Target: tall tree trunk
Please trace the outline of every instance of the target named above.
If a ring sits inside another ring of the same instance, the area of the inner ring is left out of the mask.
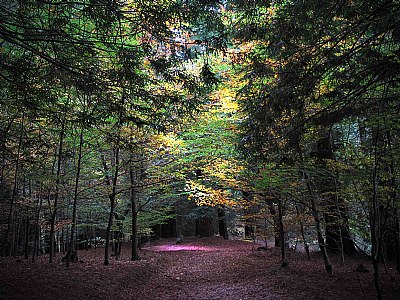
[[[7,220],[7,227],[4,235],[4,239],[2,245],[1,252],[5,257],[8,243],[8,240],[12,224],[12,219],[14,207],[15,199],[17,195],[18,183],[18,179],[20,164],[20,156],[22,148],[23,139],[24,133],[24,128],[25,114],[23,111],[22,116],[20,132],[20,133],[17,152],[15,168],[13,182],[13,188],[10,201],[10,205],[9,212]]]
[[[137,208],[137,193],[136,186],[137,184],[135,175],[134,170],[132,166],[130,166],[130,181],[131,185],[130,189],[131,209],[131,215],[132,219],[131,223],[132,237],[131,260],[133,261],[138,260],[140,259],[138,251],[138,241],[137,220],[138,213]],[[131,159],[132,161],[132,156]]]
[[[300,230],[303,242],[304,248],[306,252],[308,259],[311,260],[310,252],[309,247],[309,245],[307,241],[304,228],[304,224],[302,220],[301,221],[301,216],[299,206],[299,204],[296,204],[296,211],[297,215],[300,219],[299,226],[300,224]]]
[[[267,200],[267,203],[269,211],[273,218],[274,232],[274,246],[276,247],[280,247],[282,242],[281,237],[280,231],[279,216],[279,211],[277,214],[277,212],[274,205],[275,201]]]
[[[383,184],[387,187],[387,201],[384,211],[380,213],[384,215],[384,223],[382,227],[384,249],[384,256],[390,261],[396,260],[398,267],[399,265],[400,254],[399,251],[399,221],[397,209],[398,198],[397,194],[398,184],[396,161],[392,152],[396,151],[393,146],[391,132],[388,130],[385,135],[387,142],[387,149],[385,155],[388,159],[387,166],[387,170],[390,179]]]
[[[326,174],[321,177],[318,181],[319,193],[325,200],[323,206],[325,213],[324,215],[326,227],[325,226],[326,244],[327,249],[334,252],[338,252],[341,250],[348,255],[355,253],[355,248],[354,243],[350,235],[347,216],[344,202],[342,198],[338,196],[336,182],[336,177],[331,172],[327,166],[327,160],[335,161],[330,139],[330,133],[328,133],[317,142],[317,149],[315,156],[318,160],[317,164]]]
[[[277,199],[278,203],[278,210],[279,234],[280,238],[281,258],[281,266],[283,267],[287,267],[288,265],[287,256],[286,258],[285,239],[285,234],[283,220],[283,206],[282,199]]]
[[[330,261],[327,251],[325,240],[323,234],[320,215],[316,205],[315,196],[310,185],[308,177],[304,171],[303,176],[303,177],[306,181],[306,185],[310,200],[311,204],[311,211],[315,222],[319,247],[323,256],[324,263],[326,272],[329,274],[333,274],[333,267]]]
[[[307,192],[309,196],[311,207],[311,212],[313,216],[315,223],[316,227],[318,244],[322,254],[326,272],[331,275],[333,274],[333,267],[330,261],[327,251],[326,243],[324,237],[321,223],[321,219],[319,211],[317,207],[315,196],[310,183],[308,174],[304,170],[300,170],[302,175],[303,180],[305,181],[306,185]],[[322,139],[322,144],[319,140],[317,146],[318,149],[316,155],[318,159],[322,160],[326,158],[331,158],[333,154],[330,145],[329,138],[327,139]],[[296,145],[296,150],[299,156],[302,165],[304,161],[302,151],[299,143],[297,140]]]
[[[110,210],[107,228],[106,231],[106,241],[104,259],[104,265],[109,265],[109,253],[110,235],[111,229],[113,222],[114,213],[115,205],[116,190],[118,175],[119,177],[119,150],[120,152],[119,146],[118,146],[115,151],[115,167],[113,179],[112,184],[112,189],[110,195],[109,193],[110,206]],[[104,164],[106,173],[108,169],[106,165],[105,166]],[[108,178],[108,184],[110,184],[110,180]],[[104,160],[103,164],[106,161]]]
[[[226,241],[229,237],[228,236],[228,234],[226,219],[225,208],[222,206],[218,206],[217,211],[218,209],[218,219],[219,231],[219,235],[223,237]]]
[[[68,249],[66,256],[66,266],[69,267],[70,261],[73,257],[72,256],[76,257],[75,248],[75,235],[76,225],[77,219],[76,221],[77,210],[78,190],[79,186],[81,169],[82,159],[82,149],[84,141],[83,134],[85,129],[81,128],[80,132],[79,143],[78,158],[76,175],[75,180],[74,194],[73,203],[72,222],[71,227],[69,244]]]
[[[6,154],[7,154],[6,148],[7,136],[11,128],[15,118],[11,118],[8,122],[7,126],[3,129],[1,126],[0,131],[0,141],[1,145],[0,148],[2,151],[2,162],[0,171],[0,183],[4,184],[4,180],[5,176],[4,175],[5,169],[7,162],[7,158]]]
[[[399,216],[396,208],[395,212],[396,218],[396,226],[397,224],[396,231],[396,250],[397,248],[396,255],[396,269],[399,275],[400,273],[400,221]]]
[[[29,239],[30,225],[30,221],[28,213],[28,206],[27,209],[27,215],[25,219],[25,227],[24,244],[24,257],[26,261],[29,257],[29,248],[28,250],[29,243]]]
[[[333,274],[333,268],[328,255],[326,246],[325,241],[323,235],[320,218],[316,205],[315,200],[313,196],[310,196],[311,200],[312,212],[315,222],[316,226],[317,236],[319,247],[322,253],[325,266],[325,269],[328,274]]]
[[[94,242],[93,240],[94,245],[94,249],[97,249],[97,245],[96,230],[96,226],[93,226],[93,234]]]
[[[29,228],[30,230],[29,223],[29,205],[25,205],[25,209],[26,209],[24,218],[23,219],[24,231],[23,240],[23,254],[25,259],[27,260],[29,257],[28,251],[29,239]],[[23,196],[25,200],[27,198],[26,189],[26,178],[24,175],[23,180]]]
[[[371,254],[374,273],[374,283],[377,294],[378,300],[382,300],[382,293],[379,281],[379,262],[381,258],[381,230],[380,225],[381,225],[379,205],[378,194],[378,164],[379,164],[377,151],[379,131],[379,124],[378,126],[374,146],[374,162],[372,178],[372,203],[370,223],[371,235],[371,245],[372,243]]]
[[[68,231],[69,233],[68,226],[67,224],[66,226],[66,235],[65,233],[64,226],[62,229],[62,254],[66,254],[67,250],[68,246],[67,248],[66,241],[70,240],[69,239],[69,236]]]
[[[11,250],[11,255],[12,257],[16,257],[18,249],[19,241],[20,224],[20,220],[17,221],[14,227],[14,229],[12,234],[11,245],[12,245]],[[14,220],[18,219],[15,213]]]
[[[35,226],[35,234],[33,251],[32,256],[32,262],[34,262],[37,251],[40,246],[40,229],[41,231],[40,222],[40,216],[43,200],[41,195],[39,195],[39,199],[38,199],[36,215]],[[39,190],[42,191],[42,189]]]
[[[57,160],[57,165],[56,178],[55,189],[54,202],[53,209],[51,217],[50,234],[50,246],[49,263],[52,263],[54,255],[55,250],[54,247],[54,243],[55,227],[55,223],[58,210],[58,202],[59,194],[60,180],[61,168],[63,149],[64,132],[65,128],[65,123],[63,119],[61,131],[59,137],[58,155]]]

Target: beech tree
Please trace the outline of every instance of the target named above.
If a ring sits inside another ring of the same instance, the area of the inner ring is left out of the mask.
[[[398,183],[399,159],[398,150],[400,5],[398,1],[201,1],[197,0],[181,1],[88,1],[9,1],[0,2],[0,150],[1,154],[0,193],[1,217],[4,221],[0,228],[1,255],[27,254],[32,243],[33,260],[46,239],[51,263],[57,250],[67,244],[67,265],[78,241],[80,229],[91,223],[107,228],[104,264],[109,264],[109,249],[116,220],[132,238],[132,259],[138,259],[139,230],[171,217],[170,206],[179,196],[188,195],[202,205],[218,206],[221,221],[226,207],[237,207],[251,213],[251,217],[269,219],[276,232],[276,245],[281,245],[282,265],[288,265],[285,252],[286,233],[297,228],[307,249],[305,227],[312,226],[323,256],[326,272],[333,273],[330,255],[340,254],[344,261],[358,248],[372,258],[377,294],[380,299],[379,268],[382,261],[395,260],[400,273],[400,245]],[[91,209],[96,212],[96,222],[83,223],[88,216]],[[226,237],[226,224],[220,222],[220,234]]]
[[[101,166],[101,162],[88,147],[93,147],[93,133],[108,136],[113,131],[119,138],[111,140],[116,148],[125,153],[130,151],[123,143],[121,130],[131,127],[154,132],[166,132],[177,124],[183,116],[191,113],[204,100],[200,97],[210,74],[207,70],[207,65],[189,70],[188,65],[193,63],[195,50],[204,45],[203,52],[215,45],[199,35],[193,43],[190,36],[202,30],[192,28],[189,34],[187,25],[191,22],[209,22],[218,12],[213,9],[218,3],[167,1],[148,2],[88,1],[73,2],[65,1],[27,1],[21,2],[7,1],[0,4],[2,23],[0,28],[1,50],[0,76],[4,79],[0,87],[6,97],[2,98],[1,142],[2,146],[2,171],[1,175],[3,212],[9,215],[7,228],[3,230],[1,235],[3,255],[12,248],[10,236],[15,234],[15,203],[28,188],[21,185],[25,177],[20,176],[22,163],[27,158],[21,154],[35,143],[54,159],[45,159],[47,166],[48,201],[44,201],[36,226],[44,226],[43,221],[47,216],[50,228],[50,262],[53,256],[55,232],[58,222],[71,225],[69,257],[75,242],[74,229],[79,219],[79,203],[88,203],[86,190],[101,191],[97,185],[99,178],[89,179],[87,170]],[[83,153],[73,146],[77,123]],[[38,135],[28,136],[28,123],[40,128]],[[115,165],[113,186],[121,183]],[[82,97],[90,98],[90,103],[78,103]],[[72,198],[74,205],[72,214],[67,207]],[[29,180],[37,175],[32,167]],[[72,173],[76,174],[74,182],[67,175]],[[30,161],[26,161],[26,166],[33,166]],[[41,123],[55,126],[43,127]],[[49,138],[41,144],[43,137]],[[113,196],[119,191],[116,187]],[[53,130],[59,134],[51,134]]]

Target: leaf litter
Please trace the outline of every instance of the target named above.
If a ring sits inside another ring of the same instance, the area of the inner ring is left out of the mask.
[[[325,273],[322,258],[319,252],[313,253],[310,262],[304,253],[288,250],[289,267],[281,268],[279,248],[270,248],[265,251],[256,251],[252,243],[235,240],[225,240],[219,237],[185,239],[182,244],[177,245],[174,239],[162,239],[146,245],[140,252],[141,261],[130,261],[130,244],[124,244],[121,257],[117,260],[111,259],[108,267],[102,264],[104,248],[78,251],[80,262],[72,263],[68,269],[61,261],[62,255],[58,255],[53,264],[49,264],[47,254],[37,257],[35,264],[20,258],[0,258],[0,299],[148,299],[172,300],[177,299],[200,299],[204,300],[219,299],[277,299],[322,299],[326,300],[343,299],[363,300],[376,299],[371,264],[368,259],[358,254],[348,257],[343,264],[340,257],[331,256],[334,267],[334,273],[331,277]],[[388,300],[400,299],[400,276],[392,265],[388,264],[387,273],[383,269],[380,275],[384,298]],[[360,273],[355,270],[360,263],[364,265],[369,272]]]

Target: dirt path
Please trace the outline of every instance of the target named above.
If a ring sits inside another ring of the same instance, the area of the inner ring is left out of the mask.
[[[281,295],[264,287],[257,275],[258,268],[252,248],[252,244],[235,241],[225,241],[221,242],[220,238],[211,238],[202,240],[189,240],[177,245],[172,241],[153,246],[147,248],[146,251],[154,251],[162,254],[167,261],[166,265],[166,269],[157,276],[153,291],[148,295],[147,299],[154,299],[154,297],[159,297],[163,299],[283,299]]]
[[[343,264],[339,258],[331,257],[334,267],[334,275],[328,276],[325,272],[320,253],[314,253],[310,262],[304,254],[292,251],[288,252],[289,268],[280,268],[279,249],[273,248],[266,251],[253,251],[252,243],[237,241],[226,241],[218,237],[191,239],[177,245],[174,240],[162,240],[147,246],[141,252],[142,260],[133,262],[129,258],[129,244],[124,245],[123,254],[119,260],[111,260],[109,267],[102,264],[104,249],[78,251],[80,262],[72,264],[68,269],[61,261],[61,256],[57,256],[56,263],[49,264],[45,255],[38,257],[34,263],[16,258],[0,258],[0,299],[60,299],[64,300],[111,299],[153,300],[198,299],[206,300],[217,299],[225,300],[254,299],[294,300],[302,299],[335,300],[339,299],[366,300],[376,299],[372,273],[357,273],[354,268],[362,262],[371,272],[370,262],[361,256],[352,256]],[[388,274],[382,271],[381,278],[385,300],[400,300],[400,277],[392,266],[388,264]]]

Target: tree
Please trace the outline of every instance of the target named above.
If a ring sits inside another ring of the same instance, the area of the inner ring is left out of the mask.
[[[179,135],[179,139],[181,143],[180,156],[178,153],[178,161],[181,171],[181,177],[185,185],[185,190],[188,195],[189,200],[194,200],[198,206],[209,206],[217,208],[219,234],[227,239],[228,233],[226,210],[240,207],[240,202],[237,192],[241,190],[238,174],[243,168],[243,162],[235,147],[238,137],[238,130],[237,126],[239,117],[238,107],[234,97],[235,83],[230,66],[218,56],[211,56],[209,66],[215,66],[215,70],[211,69],[207,72],[212,72],[215,79],[210,87],[215,89],[210,91],[208,103],[204,105],[201,113],[196,115],[191,119],[186,120],[187,124]]]
[[[354,199],[342,197],[349,182],[342,180],[348,177],[342,164],[343,154],[352,147],[359,149],[362,135],[363,149],[370,149],[375,162],[368,160],[371,168],[377,171],[379,158],[389,144],[375,134],[383,129],[390,131],[390,144],[393,143],[394,128],[391,122],[393,110],[385,109],[395,105],[398,91],[398,75],[395,69],[398,65],[398,1],[391,1],[370,3],[361,1],[344,2],[292,1],[275,1],[271,3],[252,2],[249,6],[241,1],[233,1],[236,20],[238,41],[245,43],[246,57],[237,56],[243,66],[240,70],[246,83],[241,92],[242,106],[248,116],[244,125],[245,134],[241,148],[252,157],[255,165],[262,161],[293,164],[300,161],[300,171],[310,164],[315,171],[320,170],[320,178],[307,175],[306,179],[317,185],[317,199],[323,199],[321,208],[324,215],[327,247],[334,249],[336,244],[346,253],[353,252],[346,212]],[[373,221],[370,225],[372,237],[374,264],[378,298],[381,294],[378,284],[378,259],[382,254],[382,233],[379,229],[383,216],[378,207],[393,202],[393,193],[389,200],[377,199],[377,172],[367,172],[364,164],[364,174],[360,178],[371,187],[362,203]],[[354,143],[341,144],[337,137],[351,131],[339,131],[347,125],[356,127],[361,121],[359,140],[353,139]],[[391,155],[391,165],[384,168],[391,175],[396,165]],[[374,151],[379,151],[378,157],[373,155]],[[348,165],[352,161],[346,156]],[[390,179],[387,184],[393,188]],[[384,121],[382,115],[388,116]]]
[[[35,183],[29,193],[33,194],[42,190],[42,183],[47,187],[48,197],[39,213],[35,215],[41,221],[48,218],[50,233],[50,262],[53,256],[57,222],[71,225],[69,252],[73,251],[76,227],[79,236],[80,223],[79,210],[93,201],[93,195],[107,195],[100,186],[101,176],[97,169],[102,166],[99,157],[94,154],[94,138],[111,141],[114,148],[119,150],[123,162],[129,156],[129,138],[124,135],[124,130],[136,135],[148,131],[152,133],[171,131],[183,117],[191,114],[203,100],[202,96],[213,79],[207,65],[191,68],[198,49],[202,55],[217,44],[198,34],[195,42],[190,38],[204,30],[205,23],[211,29],[213,16],[219,15],[217,2],[145,1],[139,2],[101,1],[97,3],[83,0],[79,2],[45,1],[3,2],[0,6],[0,13],[3,21],[0,27],[1,54],[0,75],[4,80],[0,87],[5,96],[1,101],[1,151],[2,155],[1,182],[5,192],[1,203],[9,208],[1,210],[9,216],[9,228],[1,233],[2,249],[12,248],[15,225],[21,220],[12,218],[16,212],[14,205],[28,189],[20,183],[33,179]],[[122,180],[128,169],[122,169],[112,175],[115,190],[107,196],[117,197],[124,190],[116,187],[127,183]],[[33,162],[39,155],[45,163],[46,175],[39,179]],[[31,171],[27,176],[22,178],[21,166]],[[76,148],[74,141],[78,133],[81,147]],[[80,159],[78,165],[73,159],[77,152]],[[28,202],[23,210],[31,212]],[[75,180],[71,180],[70,173],[75,172]],[[21,161],[22,154],[30,160]],[[84,98],[91,100],[83,103],[79,100]],[[25,117],[20,127],[20,115]],[[104,208],[103,200],[96,204]],[[109,150],[106,145],[100,144],[101,148]],[[195,23],[198,28],[188,26]],[[71,210],[68,203],[74,203]],[[109,137],[115,133],[116,139]],[[181,14],[182,8],[187,13]],[[32,156],[26,155],[31,150]]]

